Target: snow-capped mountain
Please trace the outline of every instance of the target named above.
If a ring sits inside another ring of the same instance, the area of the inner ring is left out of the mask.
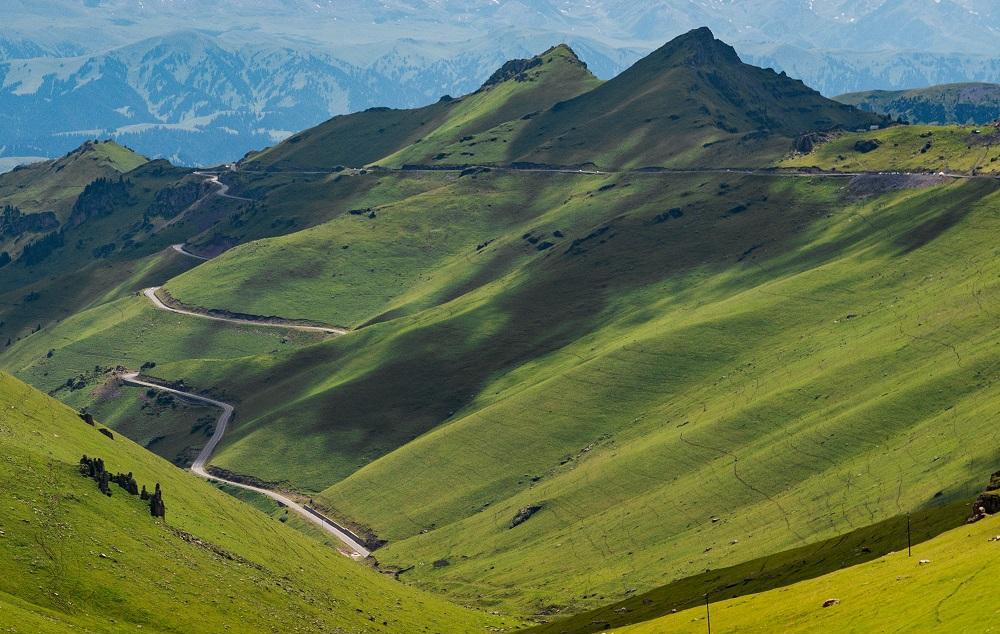
[[[784,71],[829,95],[876,88],[898,89],[943,82],[1000,80],[1000,5],[993,0],[525,0],[119,0],[6,0],[0,44],[0,156],[58,155],[91,137],[112,137],[147,154],[197,165],[231,160],[336,114],[374,106],[413,107],[472,90],[508,58],[529,56],[561,41],[569,42],[599,77],[609,78],[676,34],[705,24],[734,45],[746,61]]]

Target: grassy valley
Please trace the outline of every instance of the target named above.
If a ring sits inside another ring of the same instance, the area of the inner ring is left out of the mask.
[[[459,632],[516,625],[485,614],[492,611],[548,622],[540,631],[594,631],[596,625],[653,632],[705,626],[684,609],[706,591],[719,592],[722,617],[751,630],[772,621],[793,627],[860,627],[871,623],[840,608],[869,604],[856,588],[866,582],[895,598],[880,566],[940,599],[969,605],[982,591],[973,556],[951,557],[972,542],[956,526],[1000,458],[993,421],[1000,405],[998,356],[1000,187],[1000,144],[992,127],[890,126],[886,118],[829,100],[784,75],[746,65],[705,28],[670,42],[611,81],[599,82],[565,45],[505,65],[476,93],[413,110],[374,110],[336,118],[217,172],[225,187],[161,161],[136,166],[119,185],[90,187],[76,198],[61,241],[37,261],[19,258],[0,271],[0,366],[168,460],[122,440],[143,462],[193,506],[184,529],[277,572],[256,540],[244,549],[193,500],[226,506],[231,521],[264,523],[311,557],[332,557],[328,539],[260,495],[229,489],[263,514],[168,465],[187,466],[213,430],[213,409],[119,383],[117,365],[232,404],[237,412],[210,464],[296,493],[353,530],[386,543],[373,556],[398,583],[337,560],[336,574],[368,590],[336,594],[337,583],[292,574],[316,624],[351,631],[381,631],[359,620],[371,611],[318,613],[318,605],[411,605],[385,621],[389,630]],[[898,558],[899,522],[909,513],[936,565],[922,568]],[[241,324],[157,310],[138,290],[160,285],[179,306],[243,315]],[[348,328],[340,337],[253,324],[254,315]],[[778,592],[810,607],[827,591],[845,604],[831,608],[759,608]],[[260,628],[278,629],[290,612],[259,608]],[[31,619],[50,603],[8,591]],[[232,592],[252,603],[256,591],[241,587]],[[938,610],[942,625],[965,623]],[[171,249],[181,243],[204,260]],[[3,389],[26,394],[12,378]],[[75,418],[77,433],[95,432]]]

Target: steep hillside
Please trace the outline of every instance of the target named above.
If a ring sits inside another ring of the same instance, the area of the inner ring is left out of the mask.
[[[253,156],[241,165],[244,170],[292,170],[329,169],[339,165],[359,167],[371,163],[397,166],[406,163],[423,163],[450,158],[446,163],[463,162],[462,154],[453,155],[446,149],[461,142],[468,142],[494,127],[549,108],[556,103],[573,97],[600,83],[568,47],[562,44],[530,59],[512,60],[494,73],[478,91],[458,99],[446,97],[434,105],[412,110],[378,108],[339,117],[292,137],[275,147]]]
[[[982,125],[1000,119],[1000,85],[984,83],[963,83],[935,86],[910,90],[892,91],[877,90],[840,95],[836,100],[859,108],[866,111],[889,116],[915,124],[959,124]]]
[[[0,473],[4,486],[0,493],[5,512],[0,522],[0,624],[14,631],[63,632],[73,628],[95,632],[142,631],[173,632],[272,631],[394,631],[476,632],[503,625],[500,620],[454,607],[437,598],[415,592],[336,553],[156,457],[121,436],[107,437],[78,417],[75,412],[0,373],[0,407],[6,413],[0,425],[0,441],[5,457]],[[166,509],[165,520],[151,517],[149,504],[112,482],[106,497],[92,478],[81,476],[81,455],[102,459],[108,472],[129,473],[145,489],[162,488]]]
[[[336,118],[244,162],[243,169],[310,170],[375,163],[393,166],[409,163],[451,165],[526,162],[562,165],[593,164],[601,168],[709,165],[762,165],[788,150],[794,137],[809,131],[864,128],[885,122],[884,118],[826,99],[797,80],[742,63],[734,50],[703,27],[675,39],[603,85],[595,80],[567,47],[557,47],[531,60],[514,60],[494,77],[505,80],[456,101],[443,101],[419,110],[377,110]]]
[[[998,459],[990,445],[976,442],[998,401],[994,358],[998,286],[986,272],[996,265],[989,237],[998,206],[995,181],[909,183],[892,178],[637,174],[624,175],[482,174],[458,179],[442,197],[416,197],[371,218],[347,215],[302,236],[293,234],[262,253],[302,252],[307,234],[347,237],[351,248],[317,236],[317,255],[347,251],[332,269],[297,281],[303,298],[316,298],[341,273],[349,285],[314,304],[287,304],[331,323],[356,324],[369,315],[392,311],[356,333],[294,352],[228,361],[199,361],[157,365],[156,374],[222,390],[243,414],[213,461],[221,467],[313,491],[336,481],[320,498],[340,516],[367,526],[391,543],[377,555],[381,562],[409,569],[401,578],[466,598],[522,609],[571,611],[704,569],[741,561],[922,506],[966,496]],[[426,234],[426,270],[392,260],[404,226],[407,236]],[[230,251],[228,269],[258,264],[250,247]],[[405,293],[394,299],[384,280],[406,275]],[[509,528],[520,508],[541,507],[525,524]],[[442,200],[455,200],[457,220],[441,221]],[[259,293],[260,304],[281,312],[280,301]],[[315,271],[310,255],[297,268]]]
[[[840,128],[855,129],[881,123],[882,118],[830,101],[798,81],[770,71],[743,64],[731,47],[717,40],[706,27],[676,38],[603,85],[573,100],[558,105],[529,122],[514,141],[508,156],[517,160],[568,165],[593,163],[602,168],[702,165],[761,165],[771,153],[785,151],[791,138],[808,131]]]
[[[994,516],[969,527],[957,528],[915,549],[911,558],[905,551],[896,552],[872,562],[788,587],[750,596],[713,602],[710,608],[711,625],[718,630],[754,633],[785,632],[864,632],[885,631],[921,633],[990,631],[986,622],[995,617],[993,581],[990,572],[1000,565],[1000,517]],[[616,634],[700,634],[706,630],[705,606],[692,607],[666,617],[630,627],[604,630]]]

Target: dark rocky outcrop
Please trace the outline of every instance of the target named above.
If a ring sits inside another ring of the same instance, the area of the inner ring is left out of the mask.
[[[113,179],[107,178],[98,178],[87,186],[77,199],[73,207],[68,223],[72,227],[78,226],[89,219],[107,215],[116,208],[127,203],[130,198],[130,192],[133,186],[132,181],[122,178]]]
[[[511,60],[505,63],[486,80],[480,90],[493,86],[512,79],[519,82],[527,81],[526,71],[543,64],[541,57],[535,57],[530,59],[517,59]]]
[[[523,523],[532,517],[536,513],[544,507],[540,505],[532,505],[521,508],[518,512],[512,519],[510,523],[510,528],[513,528]]]
[[[192,205],[209,192],[213,186],[206,181],[193,181],[189,180],[159,191],[156,195],[154,200],[149,206],[146,213],[147,217],[161,217],[169,219],[174,217]]]
[[[0,236],[7,237],[17,237],[26,233],[39,233],[53,231],[59,227],[59,222],[54,212],[48,211],[37,213],[25,214],[18,208],[7,204],[0,215]]]
[[[858,140],[854,145],[854,150],[861,153],[869,153],[879,148],[881,144],[877,139]]]
[[[153,517],[165,518],[165,505],[163,501],[161,488],[159,482],[155,486],[155,491],[150,498],[150,512]]]

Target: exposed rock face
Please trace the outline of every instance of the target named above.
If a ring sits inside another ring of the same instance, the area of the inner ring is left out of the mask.
[[[869,139],[867,140],[861,140],[856,142],[854,146],[854,150],[863,153],[869,153],[879,148],[881,144],[877,139]]]
[[[541,57],[536,57],[529,59],[517,59],[508,61],[499,69],[491,75],[483,85],[482,88],[486,88],[503,82],[512,79],[519,81],[526,81],[526,76],[524,73],[532,68],[539,66],[543,63]]]
[[[510,528],[513,528],[525,522],[536,513],[542,509],[542,505],[532,505],[521,508],[511,521],[510,524]]]

